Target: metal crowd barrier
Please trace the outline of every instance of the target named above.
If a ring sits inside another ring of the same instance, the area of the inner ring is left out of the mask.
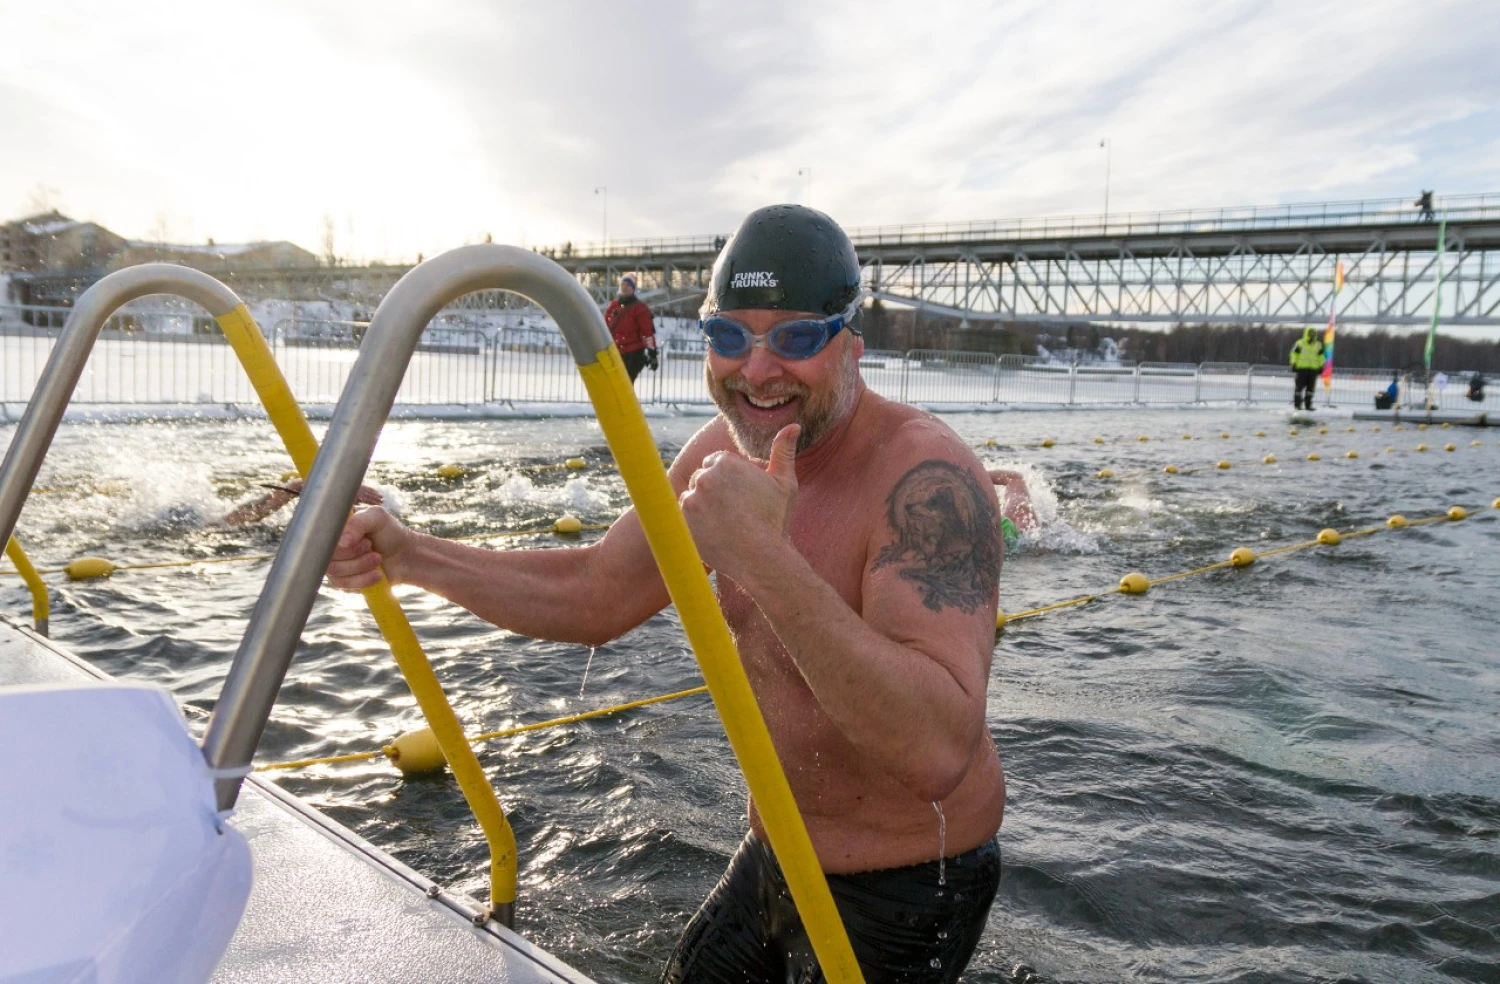
[[[903,351],[866,349],[861,371],[873,392],[898,401],[928,405],[1077,405],[1290,404],[1292,373],[1286,365],[1141,362],[1071,364],[1029,356],[926,349]],[[461,313],[441,313],[425,331],[395,401],[402,406],[585,403],[588,398],[560,333],[544,326],[488,328],[468,321]],[[256,401],[224,338],[210,320],[186,310],[127,310],[110,319],[73,397],[74,404],[236,404]],[[290,317],[276,322],[267,339],[284,374],[307,404],[332,404],[342,391],[358,354],[365,322]],[[27,402],[68,309],[0,305],[0,404]],[[660,340],[658,370],[641,372],[634,389],[641,404],[677,406],[711,402],[702,377],[703,339],[674,337]],[[1336,369],[1330,390],[1317,386],[1316,405],[1366,408],[1389,383],[1395,369]],[[1448,373],[1446,386],[1432,392],[1437,409],[1500,411],[1500,373],[1479,402],[1466,400],[1469,371]],[[1403,386],[1402,405],[1420,405],[1427,398],[1421,381]]]

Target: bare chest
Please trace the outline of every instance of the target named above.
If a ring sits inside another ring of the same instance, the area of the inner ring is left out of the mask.
[[[824,581],[830,585],[855,612],[862,608],[862,583],[866,566],[871,522],[883,517],[873,517],[861,489],[845,487],[823,489],[817,487],[800,489],[791,522],[792,541],[801,555]],[[799,703],[799,690],[810,701],[811,695],[770,625],[749,594],[728,578],[719,578],[718,591],[723,611],[763,704],[770,691],[792,704]]]

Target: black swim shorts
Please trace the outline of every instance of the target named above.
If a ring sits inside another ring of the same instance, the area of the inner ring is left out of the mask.
[[[829,876],[829,885],[867,984],[921,984],[956,981],[975,950],[998,887],[1001,865],[999,847],[993,838],[973,850],[949,859],[896,868]],[[762,982],[810,984],[824,980],[779,866],[768,846],[747,834],[721,879],[687,927],[664,971],[662,984],[758,984]]]

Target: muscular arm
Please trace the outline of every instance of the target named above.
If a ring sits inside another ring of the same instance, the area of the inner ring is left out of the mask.
[[[478,548],[405,529],[381,509],[358,511],[345,528],[327,572],[336,587],[355,591],[376,583],[382,570],[393,584],[410,584],[434,592],[498,626],[534,638],[597,645],[624,634],[670,602],[635,511],[623,514],[599,542],[581,548],[496,551]],[[670,472],[674,488],[681,492],[702,457],[700,437],[695,437],[678,457]]]
[[[955,440],[918,433],[894,442],[909,447],[881,480],[886,515],[872,535],[858,612],[815,571],[787,537],[766,537],[737,563],[731,576],[754,598],[825,712],[850,742],[924,799],[942,800],[962,781],[984,734],[985,694],[993,642],[999,560],[994,493],[977,461]]]
[[[386,561],[385,570],[392,582],[416,585],[450,600],[493,624],[529,637],[597,646],[623,634],[665,606],[669,600],[634,511],[622,516],[598,543],[576,549],[489,550],[413,532],[398,556]]]

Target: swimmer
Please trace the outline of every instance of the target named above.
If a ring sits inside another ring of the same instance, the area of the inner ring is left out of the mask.
[[[236,527],[259,521],[273,514],[299,495],[303,487],[303,479],[294,478],[280,484],[266,484],[261,486],[269,491],[234,508],[220,520],[219,526]],[[382,505],[383,497],[378,491],[362,484],[357,494],[356,503],[368,505]]]
[[[720,412],[688,441],[668,473],[703,561],[715,571],[718,600],[866,980],[942,984],[957,981],[979,942],[1001,877],[999,830],[1005,806],[1005,779],[985,714],[995,635],[1001,550],[996,490],[972,450],[941,419],[871,392],[860,375],[860,267],[852,244],[830,217],[801,205],[776,205],[749,214],[717,257],[702,312],[707,388]],[[380,508],[365,508],[348,520],[326,573],[334,587],[358,591],[380,580],[426,588],[514,633],[597,646],[630,631],[670,603],[637,514],[627,510],[597,543],[570,549],[485,550],[409,530]],[[687,926],[663,973],[664,984],[750,984],[821,980],[820,968],[767,837],[758,802],[750,801],[747,831],[725,874]],[[743,786],[733,779],[720,790],[721,803],[743,802]]]
[[[1006,551],[1013,549],[1018,543],[1022,532],[1035,528],[1039,525],[1024,478],[1019,472],[1003,469],[988,469],[989,478],[996,487],[1005,489],[1001,506],[1000,532]]]

